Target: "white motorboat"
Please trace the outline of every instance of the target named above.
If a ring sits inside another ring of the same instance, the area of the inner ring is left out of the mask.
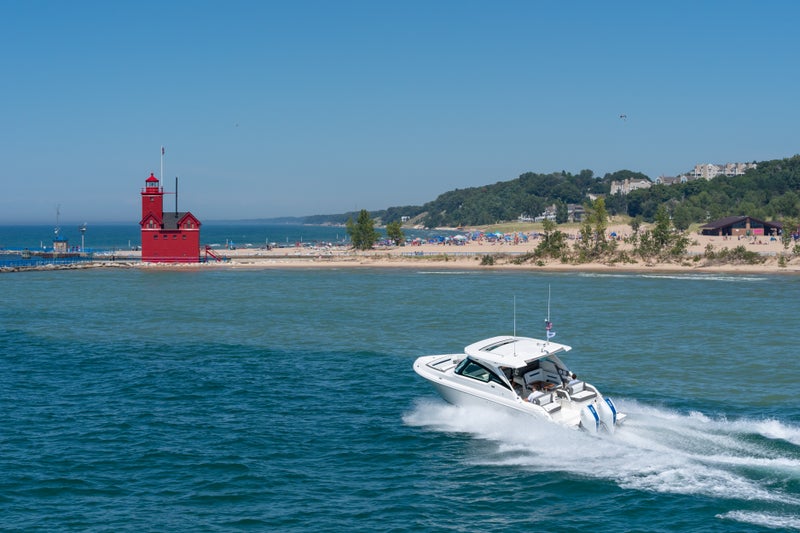
[[[514,336],[497,336],[471,344],[464,349],[464,353],[422,356],[416,359],[414,366],[415,372],[432,383],[444,399],[455,405],[499,405],[517,412],[536,416],[568,426],[581,428],[591,433],[603,431],[610,433],[625,419],[625,414],[619,413],[612,399],[603,396],[596,387],[576,377],[558,357],[571,350],[570,346],[546,340]]]

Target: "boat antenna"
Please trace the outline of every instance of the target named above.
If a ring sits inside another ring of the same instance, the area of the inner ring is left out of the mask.
[[[552,286],[548,285],[548,291],[547,310],[547,321],[549,321],[550,317],[550,309],[551,291],[551,287]]]
[[[513,298],[513,336],[516,341],[516,296],[514,293]],[[513,354],[515,357],[516,353],[516,342],[514,342],[513,345]]]
[[[552,323],[550,320],[550,302],[551,288],[548,284],[548,289],[547,312],[547,316],[545,320],[546,342],[550,339],[555,336],[556,332],[552,331]]]

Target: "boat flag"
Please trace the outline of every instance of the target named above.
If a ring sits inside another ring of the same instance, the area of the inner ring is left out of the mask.
[[[552,331],[552,322],[548,320],[545,320],[546,335],[547,339],[549,339],[555,337],[556,333],[555,331]]]

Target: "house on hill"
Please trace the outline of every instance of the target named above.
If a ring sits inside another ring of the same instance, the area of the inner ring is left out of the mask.
[[[629,178],[619,181],[612,181],[610,185],[610,194],[613,195],[619,193],[625,195],[635,190],[652,187],[653,183],[648,179],[640,179]]]
[[[782,226],[781,222],[766,222],[747,216],[730,216],[710,222],[700,227],[701,234],[715,236],[747,236],[764,235],[777,236],[781,234]]]

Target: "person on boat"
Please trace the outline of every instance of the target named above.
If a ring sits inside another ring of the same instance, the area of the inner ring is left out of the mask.
[[[563,384],[565,388],[569,388],[568,387],[573,385],[578,382],[576,373],[570,373],[572,374],[568,374],[567,379],[563,381]]]
[[[532,387],[532,391],[528,396],[526,400],[528,402],[532,403],[538,398],[542,396],[544,396],[544,394],[537,385],[533,385]]]

